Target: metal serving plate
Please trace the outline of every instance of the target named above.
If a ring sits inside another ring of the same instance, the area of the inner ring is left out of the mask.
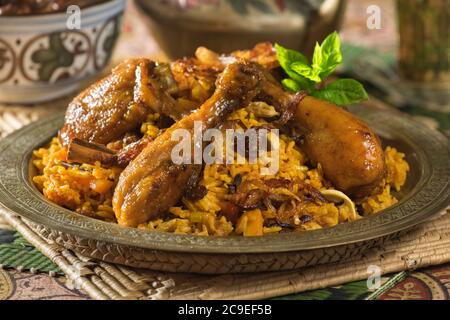
[[[381,238],[410,228],[422,222],[449,205],[450,199],[449,183],[450,171],[450,143],[444,136],[394,111],[383,111],[367,107],[356,106],[350,109],[367,122],[381,137],[384,145],[391,145],[404,152],[411,168],[406,184],[401,193],[397,195],[400,200],[397,204],[377,214],[357,221],[319,230],[304,232],[293,232],[254,237],[229,236],[225,237],[206,237],[158,232],[150,232],[100,221],[77,214],[61,207],[46,200],[33,184],[30,177],[34,173],[30,161],[33,150],[47,143],[63,124],[63,114],[57,114],[23,128],[0,141],[0,203],[7,208],[19,214],[31,222],[62,234],[91,240],[104,244],[112,244],[152,252],[166,252],[208,254],[264,254],[283,253],[343,246]],[[168,268],[155,267],[164,270]]]

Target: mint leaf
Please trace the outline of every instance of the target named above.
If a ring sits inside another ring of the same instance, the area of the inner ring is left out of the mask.
[[[340,79],[330,83],[320,90],[316,90],[311,93],[314,97],[332,102],[338,105],[347,105],[357,103],[368,99],[368,96],[362,84],[355,80],[351,79]]]
[[[283,81],[282,79],[282,84],[285,89],[289,91],[296,92],[301,91],[302,89],[299,84],[295,81],[291,79],[284,79]]]
[[[277,55],[278,60],[283,68],[288,68],[291,63],[295,61],[299,61],[304,63],[307,64],[308,62],[307,58],[302,54],[301,53],[294,50],[288,49],[276,43],[275,48]]]
[[[327,36],[321,44],[316,43],[311,65],[309,64],[307,58],[302,54],[294,50],[287,49],[276,43],[275,48],[278,60],[281,66],[290,78],[282,81],[283,87],[287,90],[297,92],[301,90],[305,90],[310,94],[318,98],[332,102],[338,105],[346,105],[356,103],[365,100],[368,96],[362,85],[358,81],[350,79],[341,79],[330,83],[321,89],[316,89],[316,87],[321,87],[325,78],[329,76],[342,61],[341,44],[338,32],[334,32]]]
[[[316,44],[314,50],[312,62],[312,67],[313,69],[317,69],[318,71],[322,71],[322,66],[324,63],[324,59],[322,47],[316,41]]]
[[[309,64],[307,58],[302,54],[294,50],[287,49],[280,45],[276,43],[275,48],[278,60],[281,66],[289,77],[300,84],[301,87],[306,88],[310,87],[311,85],[308,80],[301,76],[295,73],[290,67],[292,63],[297,61],[305,64]]]
[[[321,54],[316,59],[320,66],[322,70],[320,75],[323,79],[330,75],[334,70],[342,61],[341,45],[339,36],[336,31],[331,34],[327,36],[320,46],[320,50],[317,52]],[[316,43],[316,48],[314,52],[313,63],[314,67],[315,61],[316,50],[318,46]]]
[[[319,75],[320,71],[320,70],[312,68],[311,66],[302,62],[298,61],[299,62],[293,62],[290,66],[291,69],[296,73],[316,83],[318,83],[322,81]]]
[[[335,32],[326,37],[322,44],[316,43],[314,50],[311,67],[306,61],[296,61],[290,64],[290,68],[298,74],[316,83],[320,82],[332,73],[337,66],[342,62],[342,58],[339,35]]]

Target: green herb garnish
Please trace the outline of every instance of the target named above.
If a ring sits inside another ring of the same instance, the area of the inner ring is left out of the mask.
[[[281,66],[289,77],[283,80],[282,83],[285,89],[294,92],[304,90],[314,97],[329,101],[338,105],[347,105],[360,102],[366,100],[368,96],[362,84],[353,79],[339,79],[332,82],[325,82],[326,78],[331,75],[336,68],[342,61],[341,45],[339,36],[337,32],[333,32],[332,34],[328,35],[322,44],[316,43],[311,65],[305,56],[299,52],[285,48],[278,44],[275,45],[278,60]]]

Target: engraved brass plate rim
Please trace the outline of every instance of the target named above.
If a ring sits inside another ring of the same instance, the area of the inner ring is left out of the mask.
[[[56,205],[45,199],[32,183],[30,176],[30,159],[34,149],[47,143],[63,124],[63,113],[56,114],[27,126],[17,131],[0,141],[0,203],[5,207],[36,223],[58,231],[94,240],[145,249],[182,252],[225,254],[250,253],[264,253],[298,251],[339,246],[378,238],[410,228],[426,220],[450,204],[450,141],[441,134],[422,125],[405,115],[401,115],[395,111],[388,111],[365,107],[355,106],[350,109],[369,124],[387,143],[395,142],[407,149],[407,157],[413,169],[410,175],[414,181],[407,193],[402,195],[399,203],[377,214],[354,222],[346,223],[330,228],[305,232],[292,232],[254,237],[231,236],[223,237],[212,236],[208,237],[148,231],[120,226],[116,224],[100,221],[80,215]]]

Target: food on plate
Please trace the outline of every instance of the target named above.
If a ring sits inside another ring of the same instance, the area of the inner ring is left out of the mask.
[[[351,196],[361,198],[373,194],[380,186],[386,172],[386,163],[380,141],[374,132],[362,121],[343,109],[326,101],[316,99],[312,97],[305,97],[297,106],[294,116],[294,122],[299,131],[304,133],[304,140],[303,147],[311,162],[316,165],[320,163],[325,176],[331,181],[336,188]]]
[[[203,130],[220,125],[221,121],[237,107],[248,104],[258,92],[258,74],[252,70],[254,66],[250,63],[233,63],[226,67],[219,77],[214,94],[197,110],[176,123],[155,139],[152,143],[148,144],[140,154],[123,171],[118,182],[113,199],[113,207],[119,223],[128,226],[136,226],[157,217],[165,212],[179,201],[186,189],[192,188],[196,183],[202,167],[200,164],[177,164],[172,161],[171,154],[178,141],[171,139],[173,132],[180,128],[193,131],[195,121],[203,121]],[[151,199],[158,199],[158,201],[148,201]]]
[[[89,87],[71,102],[66,113],[65,124],[49,145],[34,151],[33,162],[39,173],[32,180],[49,200],[83,215],[141,229],[200,235],[230,235],[259,236],[270,233],[319,229],[357,220],[380,211],[396,203],[397,199],[391,191],[399,191],[406,181],[409,166],[404,154],[389,146],[383,148],[380,140],[368,125],[343,108],[336,106],[364,100],[367,96],[362,86],[354,80],[342,79],[330,82],[328,77],[341,60],[338,35],[334,33],[317,46],[311,66],[300,53],[267,43],[259,44],[255,48],[221,55],[202,47],[196,51],[195,57],[181,59],[168,64],[154,62],[146,58],[130,59],[113,69],[110,75]],[[186,145],[181,143],[187,137],[191,138]]]
[[[157,63],[145,58],[128,59],[113,69],[110,75],[92,85],[79,94],[69,105],[66,113],[65,124],[60,133],[63,144],[67,145],[74,137],[95,143],[106,144],[115,140],[130,132],[136,131],[149,114],[158,113],[174,120],[179,120],[197,108],[213,94],[216,79],[219,73],[223,71],[225,64],[231,62],[240,57],[245,57],[247,61],[257,62],[265,68],[274,68],[276,61],[276,57],[270,44],[264,43],[258,45],[252,50],[244,50],[220,57],[206,48],[199,48],[196,53],[196,58],[186,58],[178,60],[170,64],[164,63]]]

